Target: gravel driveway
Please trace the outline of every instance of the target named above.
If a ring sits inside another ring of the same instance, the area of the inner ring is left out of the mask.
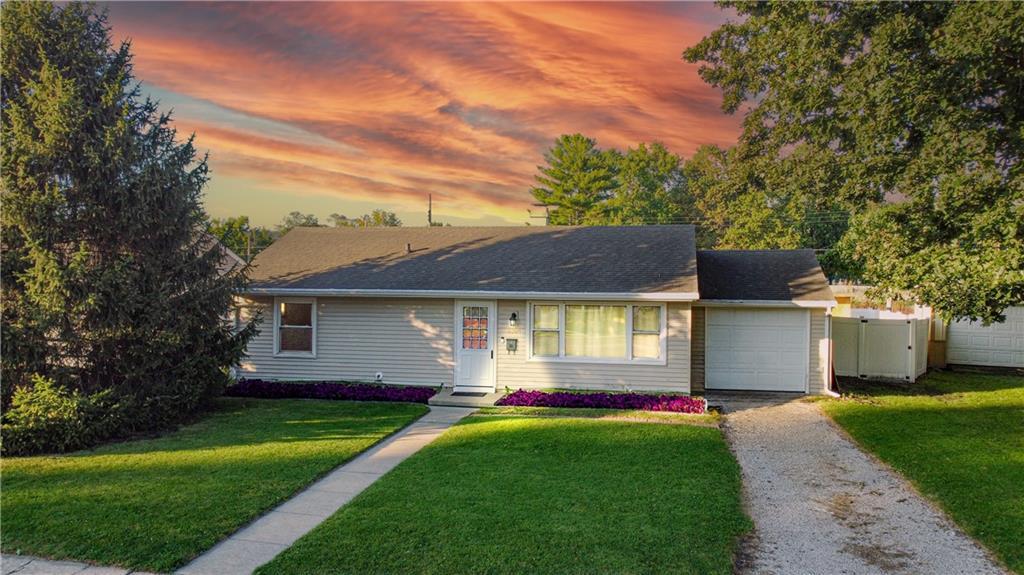
[[[1005,574],[976,543],[961,532],[943,514],[916,494],[909,485],[859,450],[812,403],[796,401],[775,405],[733,403],[726,402],[725,432],[742,467],[747,508],[756,525],[756,532],[745,541],[738,560],[738,572],[764,574],[874,574],[878,573],[917,574]]]

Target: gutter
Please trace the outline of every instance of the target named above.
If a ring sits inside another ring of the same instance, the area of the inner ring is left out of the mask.
[[[367,289],[303,288],[248,288],[242,295],[306,297],[373,297],[418,298],[473,299],[560,299],[606,301],[612,300],[622,301],[694,302],[700,298],[698,292],[659,292],[639,293],[633,292],[617,293],[595,292],[543,292],[509,291],[455,290],[413,290]]]

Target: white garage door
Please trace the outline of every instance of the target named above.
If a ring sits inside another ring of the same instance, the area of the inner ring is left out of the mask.
[[[1006,321],[1001,324],[993,324],[987,327],[978,322],[961,321],[950,324],[947,337],[947,362],[954,364],[1005,367],[1024,367],[1024,307],[1012,307],[1006,310]]]
[[[809,355],[809,312],[805,310],[708,308],[707,316],[705,354],[706,389],[741,390],[788,391],[805,392],[807,388]]]

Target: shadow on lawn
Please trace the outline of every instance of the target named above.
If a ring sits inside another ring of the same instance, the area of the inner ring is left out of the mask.
[[[930,396],[957,393],[965,393],[995,391],[1018,389],[1024,390],[1024,376],[1008,375],[996,375],[973,372],[949,371],[932,371],[914,383],[864,380],[853,378],[840,378],[839,388],[841,393],[846,394],[873,396]]]
[[[398,430],[427,413],[427,409],[416,404],[367,402],[361,403],[323,400],[323,408],[304,417],[295,417],[288,408],[296,402],[311,401],[291,399],[265,400],[225,398],[218,401],[213,408],[196,421],[158,436],[137,438],[99,446],[94,449],[52,456],[70,458],[138,455],[232,448],[248,448],[271,444],[361,440],[377,441]],[[247,408],[254,407],[254,401],[261,407],[260,413],[243,427],[232,427],[229,420],[234,417],[251,418]],[[268,428],[277,428],[277,433],[268,433]],[[279,404],[272,409],[267,409],[267,405]]]

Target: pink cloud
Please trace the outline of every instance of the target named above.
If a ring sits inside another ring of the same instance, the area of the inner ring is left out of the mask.
[[[525,209],[531,202],[528,190],[545,148],[561,133],[580,132],[596,137],[601,145],[623,147],[657,139],[684,157],[704,143],[729,144],[739,131],[739,118],[721,114],[718,93],[701,82],[694,67],[680,60],[681,53],[724,19],[717,10],[700,4],[532,3],[422,4],[337,3],[132,3],[110,5],[114,36],[132,38],[137,74],[145,83],[231,112],[231,118],[175,116],[182,130],[197,132],[197,141],[222,168],[215,174],[210,193],[216,193],[217,177],[261,176],[283,194],[324,193],[361,201],[381,199],[399,206],[418,203],[427,191],[452,198],[461,211],[493,214]],[[311,138],[262,133],[256,123],[235,121],[240,117],[292,127]]]

